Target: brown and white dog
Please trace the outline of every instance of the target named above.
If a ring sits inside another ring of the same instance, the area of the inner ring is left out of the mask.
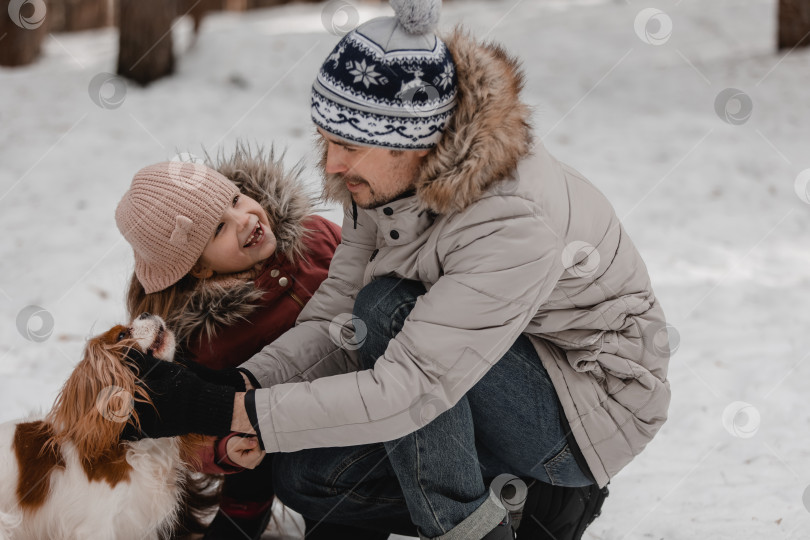
[[[149,539],[162,537],[175,526],[183,497],[187,468],[193,463],[202,438],[192,436],[120,442],[121,433],[128,422],[138,422],[133,406],[135,400],[150,402],[142,387],[136,384],[136,367],[125,358],[131,347],[165,361],[172,361],[175,347],[174,337],[159,317],[143,314],[127,326],[119,325],[88,341],[83,357],[63,387],[52,409],[44,418],[0,424],[0,540],[43,539],[109,540],[118,539]]]

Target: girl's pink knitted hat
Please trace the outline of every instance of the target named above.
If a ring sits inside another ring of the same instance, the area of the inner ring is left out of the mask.
[[[130,187],[117,206],[115,217],[119,230],[133,248],[135,261],[135,273],[147,294],[162,290],[174,284],[189,273],[202,254],[233,197],[239,193],[237,186],[215,170],[198,163],[172,161],[147,166],[136,173]]]

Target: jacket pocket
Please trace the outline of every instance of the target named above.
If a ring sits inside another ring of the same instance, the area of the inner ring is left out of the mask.
[[[568,445],[566,444],[563,449],[547,462],[543,465],[551,485],[572,486],[582,486],[592,483],[580,469],[575,457]]]

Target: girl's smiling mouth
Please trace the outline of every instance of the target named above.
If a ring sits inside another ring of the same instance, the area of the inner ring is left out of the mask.
[[[261,243],[264,238],[264,230],[261,224],[261,222],[257,222],[256,227],[248,238],[247,242],[243,246],[243,248],[250,248],[255,246]]]

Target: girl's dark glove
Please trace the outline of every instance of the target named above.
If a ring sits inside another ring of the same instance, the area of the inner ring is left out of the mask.
[[[236,391],[232,386],[215,384],[205,381],[189,369],[177,363],[163,361],[155,358],[150,354],[144,355],[133,348],[127,356],[131,363],[137,366],[138,384],[144,388],[154,404],[152,405],[135,400],[134,407],[140,421],[140,430],[129,422],[122,435],[121,439],[132,440],[147,438],[171,437],[193,433],[221,437],[230,433],[234,399]]]
[[[193,361],[182,361],[185,366],[203,380],[209,383],[231,386],[239,392],[244,392],[246,389],[244,378],[238,368],[228,368],[220,370],[214,370]]]

